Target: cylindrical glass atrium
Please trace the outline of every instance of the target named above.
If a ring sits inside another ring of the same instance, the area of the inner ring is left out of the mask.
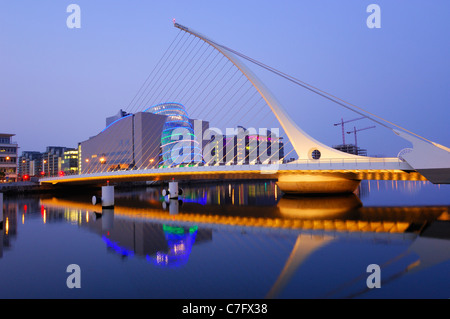
[[[188,116],[185,108],[182,104],[174,102],[166,102],[151,107],[144,111],[167,116],[161,136],[161,156],[158,165],[161,167],[171,167],[181,165],[187,165],[202,162],[202,151],[195,137],[193,128]]]

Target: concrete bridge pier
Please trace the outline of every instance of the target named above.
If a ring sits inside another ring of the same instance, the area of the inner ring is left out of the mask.
[[[178,199],[179,196],[182,195],[182,188],[181,190],[178,186],[178,182],[174,181],[168,183],[168,190],[164,189],[162,193],[163,196],[167,196],[171,199]]]
[[[113,208],[114,206],[114,186],[106,185],[108,186],[102,186],[102,208]]]
[[[173,182],[169,182],[169,186],[168,190],[170,198],[171,199],[177,199],[179,195],[178,182],[172,181]]]
[[[106,186],[102,186],[102,190],[101,199],[94,195],[92,198],[92,204],[95,205],[100,202],[101,202],[102,206],[102,208],[113,208],[115,203],[114,202],[114,186],[110,186],[109,184]]]

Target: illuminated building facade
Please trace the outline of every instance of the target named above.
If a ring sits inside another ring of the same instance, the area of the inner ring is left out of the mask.
[[[70,175],[77,174],[78,172],[78,150],[76,149],[66,149],[68,150],[64,151],[62,160],[61,165],[61,170],[64,175]]]
[[[213,165],[259,164],[265,164],[282,163],[284,159],[284,146],[282,138],[277,136],[268,129],[266,135],[256,134],[242,127],[238,127],[237,134],[231,135],[212,135],[207,147],[204,150],[204,158],[209,159],[206,164]]]
[[[79,144],[78,153],[78,160],[79,170],[80,174],[110,171],[125,170],[136,168],[154,168],[159,157],[160,147],[160,135],[166,118],[163,116],[142,112],[134,114],[126,114],[111,122],[98,134]]]
[[[161,135],[161,153],[160,160],[158,164],[161,167],[168,167],[186,164],[198,164],[202,162],[202,147],[195,137],[193,126],[183,105],[179,103],[171,102],[159,104],[147,109],[147,111],[152,113],[166,116],[166,120],[163,127]]]
[[[12,137],[16,134],[0,134],[0,182],[12,182],[17,181],[18,177],[17,172],[17,162],[18,144],[12,141]]]
[[[133,169],[148,169],[160,167],[164,165],[172,165],[171,158],[166,156],[172,154],[168,151],[171,144],[170,140],[178,134],[177,128],[189,133],[189,141],[174,140],[173,144],[189,142],[193,150],[196,143],[190,139],[195,137],[192,130],[194,120],[188,119],[183,107],[176,103],[165,103],[149,108],[145,111],[132,114],[121,111],[116,115],[107,119],[107,126],[98,134],[78,144],[78,170],[80,174]],[[202,132],[209,127],[209,122],[199,121]],[[193,156],[187,156],[184,163],[188,163]],[[195,150],[196,154],[201,154],[199,150]]]
[[[78,165],[78,151],[77,149],[58,146],[48,146],[45,152],[29,151],[23,151],[18,161],[18,171],[21,180],[25,181],[29,180],[33,177],[50,176],[58,176],[77,173]]]
[[[65,152],[72,152],[76,151],[76,149],[58,146],[48,146],[45,151],[42,155],[42,170],[40,173],[41,176],[53,176],[64,175],[64,165],[63,167]]]
[[[35,176],[39,176],[42,169],[42,153],[35,151],[23,151],[21,156],[19,157],[18,166],[19,171],[19,175],[22,180],[27,180]]]

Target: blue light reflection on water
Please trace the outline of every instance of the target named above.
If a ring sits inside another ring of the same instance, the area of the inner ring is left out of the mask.
[[[264,298],[268,296],[282,298],[450,298],[450,262],[448,258],[418,271],[417,260],[422,257],[415,250],[419,244],[438,254],[449,247],[449,239],[423,238],[410,234],[345,233],[337,236],[335,232],[295,232],[284,229],[189,223],[179,225],[175,222],[168,224],[174,227],[197,227],[191,247],[180,246],[176,249],[185,249],[184,262],[175,267],[161,267],[149,262],[147,256],[156,257],[158,253],[168,253],[173,249],[164,230],[164,222],[115,213],[112,228],[105,229],[105,219],[91,211],[70,206],[56,207],[41,206],[37,198],[5,198],[5,208],[0,266],[0,298]],[[364,207],[419,206],[450,206],[450,185],[398,183],[372,181],[361,186],[359,196]],[[242,185],[185,189],[190,199],[180,210],[181,214],[195,204],[196,193],[200,205],[213,211],[227,204],[226,212],[240,214],[256,206],[263,215],[263,208],[269,208],[278,202],[280,194],[275,194],[274,184]],[[382,288],[369,290],[365,284],[367,276],[366,267],[373,262],[382,266]],[[81,267],[81,289],[68,289],[66,267],[73,262]],[[137,191],[123,196],[147,202],[154,192]],[[303,261],[296,265],[295,259]],[[296,244],[300,248],[294,252]]]

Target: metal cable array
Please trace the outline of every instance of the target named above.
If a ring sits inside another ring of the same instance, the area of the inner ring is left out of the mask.
[[[436,145],[436,143],[429,140],[424,137],[417,134],[388,120],[374,114],[366,110],[327,92],[320,89],[283,72],[245,55],[230,48],[211,41],[216,45],[246,60],[279,76],[292,82],[297,85],[302,87],[335,103],[370,120],[391,130],[395,127],[439,147],[443,147],[440,145]]]
[[[183,105],[190,119],[201,119],[209,122],[209,126],[226,135],[231,128],[235,133],[237,127],[247,128],[252,134],[274,129],[279,130],[279,137],[283,138],[284,151],[290,143],[275,117],[268,106],[258,92],[237,67],[213,47],[198,38],[180,30],[165,52],[130,102],[124,110],[128,116],[121,117],[102,132],[103,134],[110,130],[114,133],[114,137],[117,141],[126,140],[135,124],[134,114],[147,111],[156,105],[167,103],[177,103]],[[104,171],[112,165],[124,163],[134,163],[130,167],[136,169],[157,168],[162,159],[152,158],[136,166],[134,157],[135,147],[133,135],[133,141],[118,143],[114,148],[99,152],[96,158],[83,158],[82,164],[88,167],[81,173],[94,173]],[[146,130],[139,147],[144,151],[140,156],[145,160],[154,149],[160,147],[161,139],[161,132],[156,130]],[[233,154],[234,150],[224,143],[214,150],[215,155],[220,154],[235,163],[239,154]],[[207,161],[201,162],[203,166],[217,164],[217,156]],[[245,155],[244,161],[255,157],[256,148],[252,148],[251,152]],[[283,152],[286,159],[293,150]],[[203,141],[203,136],[198,136],[199,140]],[[209,141],[205,136],[205,144]],[[132,159],[129,154],[134,154]]]

